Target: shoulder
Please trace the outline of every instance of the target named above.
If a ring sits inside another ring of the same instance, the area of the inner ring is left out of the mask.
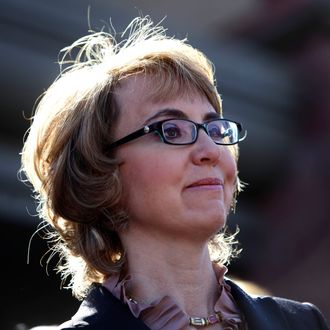
[[[93,285],[88,295],[82,303],[74,316],[70,320],[65,322],[59,326],[58,330],[66,330],[80,328],[91,330],[106,330],[129,329],[137,329],[146,330],[148,329],[143,322],[135,318],[126,305],[114,297],[107,289],[100,285]]]
[[[259,305],[263,306],[270,311],[278,310],[277,313],[291,326],[299,324],[303,324],[303,329],[329,329],[326,321],[320,310],[314,305],[310,303],[306,302],[299,302],[283,298],[275,297],[271,297],[260,297],[255,299]]]
[[[317,307],[309,303],[303,303],[287,299],[269,296],[252,296],[247,293],[232,281],[228,280],[226,282],[230,285],[232,294],[239,307],[246,318],[249,325],[253,325],[252,329],[261,329],[268,324],[267,329],[313,329],[328,330],[329,328],[325,319]],[[270,323],[272,326],[269,328]]]

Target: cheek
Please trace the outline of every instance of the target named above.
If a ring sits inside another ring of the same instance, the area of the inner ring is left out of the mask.
[[[225,153],[224,161],[222,166],[225,172],[225,202],[228,209],[228,211],[232,203],[233,195],[237,187],[237,163],[232,153],[229,148],[228,148]]]
[[[157,152],[149,152],[146,154],[142,153],[136,154],[132,154],[128,157],[126,157],[119,170],[120,176],[123,186],[123,201],[130,212],[135,212],[143,208],[149,208],[156,204],[161,204],[166,194],[163,192],[169,192],[173,186],[173,183],[178,183],[181,177],[173,159],[169,164],[164,157],[157,157]],[[152,153],[153,157],[149,158]]]
[[[231,182],[232,186],[236,187],[237,175],[237,165],[236,161],[232,156],[230,153],[230,159],[228,162],[227,169],[227,173],[228,181]]]

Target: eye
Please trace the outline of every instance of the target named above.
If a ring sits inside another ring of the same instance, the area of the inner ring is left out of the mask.
[[[219,139],[223,138],[223,134],[221,133],[221,129],[218,125],[214,124],[215,125],[210,125],[208,126],[208,130],[209,136],[213,139]]]
[[[231,137],[233,134],[233,129],[231,128],[227,128],[222,134],[223,137]]]
[[[167,123],[169,124],[164,125],[163,130],[164,136],[167,140],[171,140],[176,139],[181,137],[182,133],[180,128],[176,125],[172,123]]]

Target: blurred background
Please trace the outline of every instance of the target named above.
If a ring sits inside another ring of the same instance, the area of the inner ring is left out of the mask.
[[[48,262],[47,245],[38,234],[31,240],[29,265],[27,259],[29,242],[39,223],[30,189],[19,182],[17,176],[23,139],[35,100],[48,87],[58,74],[57,56],[60,49],[87,33],[90,25],[96,31],[110,24],[110,18],[117,31],[122,31],[133,18],[139,15],[149,15],[156,23],[166,16],[164,23],[170,34],[180,38],[187,37],[190,43],[204,51],[215,64],[218,87],[224,101],[225,116],[243,123],[248,132],[248,138],[241,144],[240,177],[247,185],[239,200],[236,214],[229,217],[230,226],[234,228],[238,224],[241,230],[239,236],[243,251],[241,258],[231,264],[229,275],[258,284],[273,294],[303,301],[309,301],[319,306],[326,316],[330,320],[330,264],[329,260],[330,242],[330,128],[330,4],[328,0],[186,0],[177,1],[127,0],[118,1],[104,0],[1,0],[0,5],[0,104],[0,218],[1,232],[0,249],[2,285],[1,292],[3,305],[0,329],[19,330],[41,324],[57,324],[72,316],[78,305],[68,290],[62,289],[59,276],[54,273],[56,258]]]

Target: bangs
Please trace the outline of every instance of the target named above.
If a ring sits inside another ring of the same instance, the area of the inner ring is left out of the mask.
[[[206,97],[215,110],[220,114],[222,113],[220,97],[213,83],[209,80],[207,76],[202,75],[200,71],[196,72],[190,68],[175,65],[164,62],[161,62],[141,69],[132,73],[124,78],[124,80],[143,76],[146,86],[145,90],[146,94],[144,95],[145,99],[155,103],[162,102],[170,99],[174,99],[180,97],[186,98],[196,93],[202,97]]]
[[[148,75],[148,77],[150,80],[151,88],[147,98],[154,102],[162,102],[166,100],[181,97],[186,97],[192,94],[199,94],[202,96],[206,96],[208,93],[201,88],[197,84],[190,80],[185,77],[174,72],[164,71],[166,70],[162,70],[155,73]]]

